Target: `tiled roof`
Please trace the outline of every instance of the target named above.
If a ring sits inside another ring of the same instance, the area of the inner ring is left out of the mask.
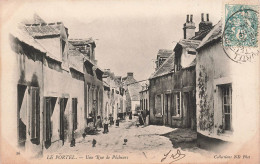
[[[196,48],[199,49],[200,49],[209,43],[221,37],[222,33],[222,23],[220,20],[214,27],[202,41],[198,47]]]
[[[171,72],[174,68],[174,60],[175,54],[172,54],[158,69],[155,73],[153,73],[149,79],[151,79],[165,75]]]
[[[55,23],[51,23],[45,24],[47,23],[37,24],[26,24],[24,27],[27,32],[32,36],[35,38],[38,38],[46,36],[59,36],[61,32],[61,29],[63,25],[62,26],[62,22],[59,22]]]
[[[164,57],[168,58],[173,52],[172,50],[162,49],[161,48],[158,52],[157,56]]]
[[[91,38],[87,38],[85,39],[69,39],[69,41],[72,45],[76,46],[74,45],[79,45],[94,44],[95,46],[95,41]]]

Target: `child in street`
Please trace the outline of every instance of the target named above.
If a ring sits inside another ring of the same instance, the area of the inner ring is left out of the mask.
[[[108,127],[109,122],[107,118],[108,117],[105,117],[103,122],[104,128],[103,134],[104,133],[108,133],[109,132]]]

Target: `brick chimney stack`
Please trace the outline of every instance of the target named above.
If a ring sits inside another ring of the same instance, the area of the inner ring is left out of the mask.
[[[186,23],[187,22],[189,22],[189,15],[187,15]]]
[[[195,36],[195,27],[196,29],[195,24],[193,21],[193,15],[187,15],[186,23],[185,23],[183,28],[184,32],[184,39],[188,39],[194,36]]]
[[[209,21],[209,15],[207,12],[206,17],[206,22],[204,19],[204,13],[202,13],[201,16],[201,21],[199,25],[199,30],[200,32],[203,31],[212,29],[213,25],[212,27],[212,23],[213,22]]]
[[[127,77],[133,77],[133,72],[128,72],[127,75]]]

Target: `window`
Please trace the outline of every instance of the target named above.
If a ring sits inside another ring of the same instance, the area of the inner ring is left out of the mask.
[[[85,64],[86,72],[92,76],[94,76],[93,69],[92,70],[93,66],[93,65],[89,63],[87,63]]]
[[[222,94],[222,106],[223,116],[223,120],[224,130],[232,130],[232,90],[231,85],[221,85],[220,87]]]
[[[174,116],[180,117],[181,115],[181,92],[176,92],[174,95],[174,113],[173,111]]]

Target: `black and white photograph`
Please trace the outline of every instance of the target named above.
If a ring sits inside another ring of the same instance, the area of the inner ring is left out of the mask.
[[[260,3],[256,0],[243,1],[239,0],[53,0],[35,0],[2,0],[0,4],[0,72],[1,95],[0,120],[0,164],[37,163],[73,163],[116,163],[120,164],[149,163],[163,164],[186,163],[260,163],[259,117],[259,72],[259,39]]]

